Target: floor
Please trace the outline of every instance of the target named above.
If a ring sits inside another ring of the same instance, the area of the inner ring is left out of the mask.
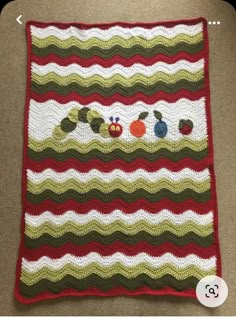
[[[10,3],[3,9],[0,22],[1,66],[0,75],[1,108],[0,131],[1,135],[0,148],[1,189],[0,198],[0,224],[1,228],[0,239],[0,315],[7,315],[107,315],[150,315],[154,316],[165,315],[171,316],[198,315],[236,315],[236,253],[234,245],[236,241],[236,218],[234,210],[234,201],[236,186],[236,133],[235,129],[236,117],[235,103],[236,99],[236,92],[235,88],[236,78],[235,65],[236,49],[235,36],[236,26],[235,11],[227,2],[216,0],[179,0],[176,6],[176,0],[71,0],[64,1],[60,0],[19,0]],[[21,200],[21,181],[24,107],[26,84],[26,42],[24,25],[27,20],[56,21],[70,22],[77,21],[90,23],[97,22],[125,21],[130,22],[140,21],[147,22],[188,18],[202,16],[211,21],[216,20],[221,22],[220,25],[209,25],[211,102],[215,159],[215,165],[219,210],[219,228],[223,269],[223,276],[229,287],[229,295],[227,300],[221,307],[213,309],[207,308],[192,299],[169,297],[154,297],[150,296],[99,298],[95,297],[65,298],[42,302],[27,306],[22,305],[14,299],[13,292],[15,277],[15,270],[20,234]],[[22,25],[17,23],[16,18],[22,13]]]

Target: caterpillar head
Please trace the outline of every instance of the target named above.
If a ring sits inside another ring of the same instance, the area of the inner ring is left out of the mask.
[[[119,121],[119,117],[116,117],[114,122],[114,120],[113,117],[110,117],[111,124],[109,126],[108,130],[111,137],[118,137],[122,134],[123,130],[123,127],[118,123]]]

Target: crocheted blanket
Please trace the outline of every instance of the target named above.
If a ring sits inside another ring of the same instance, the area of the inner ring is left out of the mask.
[[[196,296],[195,289],[198,282],[204,276],[213,274],[221,275],[221,267],[218,237],[216,193],[213,163],[213,152],[209,89],[207,21],[203,18],[198,19],[152,23],[114,23],[89,25],[80,23],[47,23],[31,21],[27,23],[28,59],[28,78],[25,120],[23,183],[23,207],[21,236],[15,290],[15,296],[23,303],[70,295],[78,296],[89,295],[109,296],[150,294],[157,295]]]

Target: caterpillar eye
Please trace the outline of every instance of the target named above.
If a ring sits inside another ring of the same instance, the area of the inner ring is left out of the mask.
[[[115,125],[111,125],[110,129],[114,131],[116,130],[116,129]]]
[[[118,131],[120,131],[120,127],[118,125],[115,130]]]

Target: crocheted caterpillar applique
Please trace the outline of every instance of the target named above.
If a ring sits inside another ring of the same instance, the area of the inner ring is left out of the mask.
[[[58,140],[64,139],[68,134],[76,129],[78,122],[88,123],[90,125],[91,129],[94,133],[99,134],[105,138],[112,137],[118,137],[122,132],[122,128],[119,124],[119,130],[116,129],[118,125],[113,124],[107,124],[104,119],[100,114],[100,113],[93,109],[89,109],[88,107],[84,107],[80,109],[78,108],[73,108],[69,113],[67,117],[63,119],[59,125],[55,127],[53,133],[53,137]],[[112,126],[116,126],[115,127],[114,131]],[[114,134],[114,132],[117,133],[116,136]]]

